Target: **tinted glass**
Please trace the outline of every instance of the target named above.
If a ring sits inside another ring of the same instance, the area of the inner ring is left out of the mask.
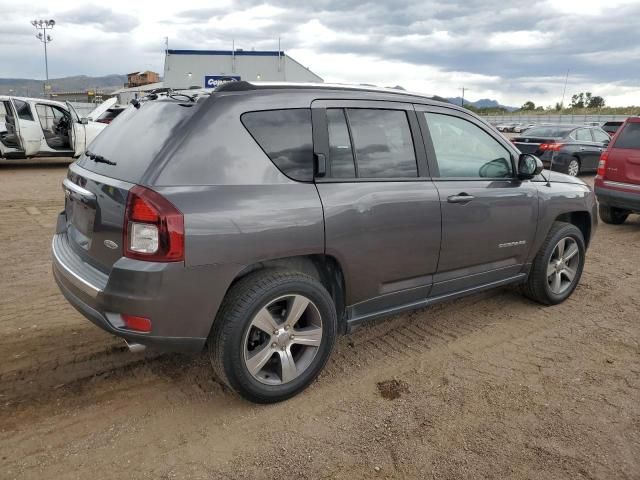
[[[592,131],[594,139],[597,142],[601,142],[609,141],[610,139],[609,135],[605,132],[600,129],[593,129]]]
[[[14,100],[14,104],[17,111],[17,114],[20,119],[33,121],[34,120],[29,104],[23,101],[19,100]]]
[[[243,124],[272,161],[284,174],[293,179],[303,181],[311,181],[313,177],[313,148],[311,118],[311,109],[287,109],[285,110],[278,110],[251,112],[243,114],[241,118]]]
[[[330,176],[334,178],[353,178],[356,176],[355,171],[353,154],[346,120],[343,109],[328,109],[326,113],[327,114],[328,134],[329,136]]]
[[[405,112],[396,110],[358,109],[347,109],[355,151],[359,178],[396,178],[417,177],[417,166],[409,123]]]
[[[534,127],[527,130],[526,135],[532,137],[540,137],[561,138],[567,136],[571,132],[572,128],[552,126],[543,126],[541,127]]]
[[[627,123],[619,134],[616,141],[614,146],[615,148],[632,149],[640,149],[640,123],[634,123]]]
[[[512,176],[511,156],[508,150],[486,132],[474,124],[463,119],[443,114],[425,113],[426,120],[434,147],[441,177],[503,178]]]
[[[139,109],[130,106],[120,114],[121,118],[102,131],[88,147],[91,152],[102,156],[106,159],[117,163],[117,165],[109,165],[96,162],[83,155],[78,161],[78,165],[89,170],[111,177],[136,183],[140,179],[159,152],[175,144],[176,138],[182,138],[187,133],[183,130],[186,123],[197,108],[198,105],[184,106],[176,102],[162,101],[150,101],[142,104]]]
[[[589,142],[593,141],[591,134],[589,129],[579,129],[574,132],[572,136],[577,140],[580,141],[585,141]]]

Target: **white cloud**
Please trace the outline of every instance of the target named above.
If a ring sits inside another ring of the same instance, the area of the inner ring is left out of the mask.
[[[0,59],[2,76],[43,78],[42,46],[34,37],[35,30],[28,23],[34,18],[55,18],[59,21],[52,33],[54,40],[50,46],[50,70],[52,77],[78,74],[97,75],[147,69],[162,71],[164,36],[173,48],[230,48],[233,39],[239,48],[274,49],[280,36],[284,50],[329,81],[399,85],[411,90],[446,96],[458,96],[463,85],[472,99],[490,97],[509,105],[519,105],[529,99],[547,106],[559,101],[567,69],[571,69],[567,94],[587,90],[603,96],[609,105],[639,103],[640,88],[637,65],[640,60],[635,21],[640,14],[639,0],[471,0],[444,2],[437,0],[395,0],[391,2],[316,0],[310,3],[285,0],[191,0],[158,4],[157,0],[111,0],[107,4],[74,0],[57,3],[34,0],[18,4],[13,0],[0,0]]]

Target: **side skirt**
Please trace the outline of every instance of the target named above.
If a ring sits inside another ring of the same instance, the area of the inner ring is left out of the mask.
[[[423,308],[430,305],[459,298],[509,284],[522,283],[527,279],[527,273],[521,273],[511,277],[481,285],[471,288],[439,296],[428,298],[386,309],[354,317],[352,307],[347,307],[347,333],[351,333],[355,329],[368,321],[412,310]]]

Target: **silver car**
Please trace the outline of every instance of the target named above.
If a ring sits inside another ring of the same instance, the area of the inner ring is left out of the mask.
[[[207,346],[214,371],[221,380],[248,400],[264,403],[280,401],[299,393],[315,379],[329,358],[336,337],[369,320],[509,284],[520,284],[526,296],[547,306],[563,302],[577,287],[585,261],[585,252],[597,224],[595,194],[579,179],[543,170],[539,158],[519,151],[482,119],[459,107],[402,91],[326,85],[258,84],[234,81],[198,98],[171,94],[135,104],[119,115],[70,169],[62,187],[67,199],[52,242],[54,279],[70,303],[97,326],[125,339],[134,351],[147,347],[196,352]]]

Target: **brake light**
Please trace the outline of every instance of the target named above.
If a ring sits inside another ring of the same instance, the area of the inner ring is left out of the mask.
[[[148,188],[136,185],[129,191],[125,216],[123,232],[124,253],[125,257],[148,261],[169,262],[184,261],[184,217],[180,211],[160,194]]]
[[[541,151],[559,151],[564,145],[560,143],[542,143],[544,144],[540,144],[539,149]]]
[[[609,151],[606,150],[601,154],[597,170],[597,177],[603,178],[605,177],[606,169],[606,164],[608,160],[609,155]]]
[[[121,314],[121,318],[123,321],[125,328],[136,331],[140,332],[147,333],[151,332],[152,323],[150,319],[145,317],[131,315],[125,314]]]

